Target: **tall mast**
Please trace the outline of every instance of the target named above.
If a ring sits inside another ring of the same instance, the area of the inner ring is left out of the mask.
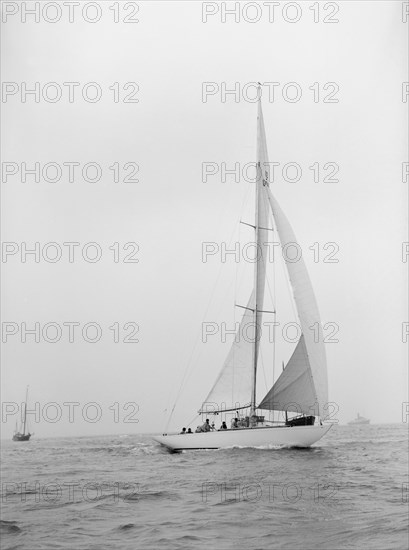
[[[260,244],[260,238],[259,229],[260,225],[259,220],[259,201],[260,199],[259,180],[263,178],[262,172],[262,168],[260,165],[260,144],[261,134],[260,129],[262,113],[261,106],[261,86],[259,82],[258,91],[258,105],[257,128],[257,156],[256,179],[255,206],[255,222],[254,226],[255,230],[255,234],[257,261],[255,262],[254,281],[254,293],[255,297],[254,310],[254,320],[255,326],[254,335],[253,358],[253,370],[252,385],[250,407],[250,417],[254,414],[256,407],[256,390],[257,370],[259,343],[259,328],[258,324],[259,294],[258,289],[259,291],[259,263],[264,260],[261,253],[259,256]]]
[[[29,386],[27,386],[26,391],[25,405],[24,412],[24,416],[23,431],[23,435],[25,435],[26,425],[27,409],[28,391]]]
[[[258,351],[258,341],[259,333],[257,320],[258,304],[258,275],[259,259],[258,254],[259,246],[259,232],[258,211],[259,189],[257,181],[256,182],[256,190],[255,194],[256,198],[255,209],[255,233],[256,247],[257,261],[255,262],[254,279],[254,293],[255,297],[254,312],[254,322],[255,326],[254,335],[253,358],[253,370],[252,385],[250,407],[250,417],[253,415],[256,407],[256,385],[257,373]],[[257,163],[257,178],[258,180],[259,168]],[[260,113],[260,106],[259,108],[259,115]]]
[[[269,184],[269,167],[267,150],[260,98],[261,90],[261,85],[258,89],[259,97],[257,129],[257,140],[255,206],[255,222],[250,224],[255,232],[254,241],[256,252],[256,257],[252,258],[254,274],[253,287],[246,307],[240,306],[245,310],[229,353],[217,378],[204,403],[225,403],[227,398],[231,405],[230,410],[237,410],[237,403],[250,408],[250,415],[254,414],[257,405],[256,398],[256,381],[262,318],[263,313],[267,313],[263,308],[266,279],[266,266],[269,249],[270,213],[267,191]],[[247,326],[254,327],[252,338],[244,338],[245,332]]]

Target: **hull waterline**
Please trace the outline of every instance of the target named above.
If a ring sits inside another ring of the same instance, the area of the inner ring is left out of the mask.
[[[32,434],[15,434],[12,439],[14,441],[29,441],[30,438]]]
[[[308,447],[315,443],[320,439],[328,432],[332,425],[327,425],[288,427],[266,427],[217,431],[202,433],[167,435],[153,437],[154,440],[172,451],[207,449],[216,449],[234,447]]]

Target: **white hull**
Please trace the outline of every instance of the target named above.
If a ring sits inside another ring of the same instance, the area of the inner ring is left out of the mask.
[[[172,451],[203,449],[214,449],[236,447],[309,447],[323,437],[331,428],[331,424],[327,425],[283,427],[267,427],[240,429],[235,429],[202,433],[167,435],[153,437],[153,439]]]

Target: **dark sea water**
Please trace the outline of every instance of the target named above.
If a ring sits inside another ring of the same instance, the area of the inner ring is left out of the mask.
[[[3,514],[1,524],[1,549],[70,549],[79,550],[130,549],[233,550],[278,549],[328,550],[349,549],[406,549],[408,545],[408,457],[407,424],[352,427],[334,426],[327,436],[311,449],[236,449],[169,454],[145,435],[40,439],[35,437],[28,443],[2,442],[2,498]]]

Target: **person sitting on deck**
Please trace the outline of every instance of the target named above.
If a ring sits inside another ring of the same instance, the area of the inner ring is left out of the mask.
[[[220,430],[227,430],[227,426],[225,421],[223,421],[221,426]]]
[[[182,434],[186,434],[186,429],[187,428],[183,427],[181,432],[179,433]]]
[[[192,434],[193,433],[190,427],[189,429],[188,427],[187,434]]]
[[[199,433],[203,432],[202,426],[197,426],[196,431],[195,429],[195,433]]]
[[[235,418],[231,420],[231,428],[238,428],[238,420],[239,419]]]
[[[206,421],[202,426],[202,431],[207,432],[211,431],[211,427],[209,423],[209,419],[206,419]]]

